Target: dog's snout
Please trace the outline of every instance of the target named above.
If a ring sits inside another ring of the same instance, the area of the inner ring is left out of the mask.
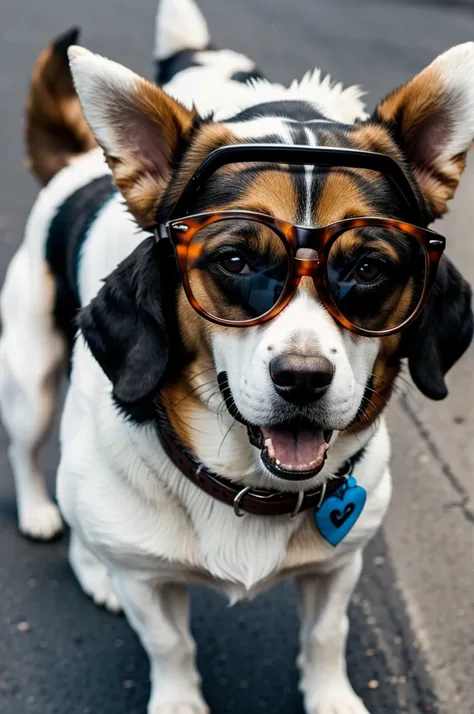
[[[278,394],[287,401],[303,403],[313,401],[320,398],[332,382],[334,374],[334,366],[330,360],[324,357],[307,356],[293,353],[284,353],[272,359],[269,366],[271,379]]]

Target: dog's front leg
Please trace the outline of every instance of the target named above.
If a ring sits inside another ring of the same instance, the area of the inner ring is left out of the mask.
[[[302,622],[301,631],[301,650],[299,660],[301,672],[301,689],[304,695],[307,714],[368,714],[367,710],[360,699],[355,694],[348,680],[346,668],[345,655],[346,643],[349,626],[347,612],[349,600],[360,575],[362,564],[362,554],[358,550],[346,563],[330,573],[305,575],[298,578]]]
[[[200,678],[195,665],[195,644],[188,627],[189,613],[187,588],[181,585],[165,584],[137,578],[135,573],[124,572],[111,575],[114,588],[130,623],[137,633],[150,659],[151,669],[151,696],[148,707],[148,714],[207,714],[208,710],[200,692]]]

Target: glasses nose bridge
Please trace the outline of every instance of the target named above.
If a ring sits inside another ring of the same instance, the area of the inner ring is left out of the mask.
[[[296,248],[296,253],[299,250],[310,250],[315,252],[315,257],[309,258],[305,258],[295,257],[295,270],[298,282],[304,277],[314,277],[320,265],[321,260],[320,257],[322,245],[322,228],[295,226]]]
[[[315,250],[318,254],[322,246],[322,241],[324,229],[325,228],[317,227],[294,226],[294,230],[296,241],[296,249],[308,249]]]

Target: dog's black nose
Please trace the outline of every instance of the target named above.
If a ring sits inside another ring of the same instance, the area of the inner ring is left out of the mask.
[[[314,401],[320,398],[331,384],[334,374],[334,367],[331,361],[324,357],[305,356],[300,354],[290,353],[285,353],[272,359],[269,366],[271,378],[278,394],[287,401],[303,403]]]

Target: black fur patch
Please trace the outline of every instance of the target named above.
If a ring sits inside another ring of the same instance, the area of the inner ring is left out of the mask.
[[[77,27],[71,27],[70,29],[55,39],[53,43],[53,53],[62,60],[63,58],[69,67],[69,64],[67,54],[68,49],[72,45],[78,44],[78,41],[80,33],[80,29]]]
[[[248,108],[240,112],[236,115],[226,120],[228,123],[248,121],[263,117],[279,117],[293,120],[301,123],[325,119],[324,115],[318,112],[311,103],[301,100],[279,100],[281,101],[266,102]]]
[[[196,50],[187,49],[178,52],[165,59],[156,62],[155,82],[160,86],[167,83],[177,74],[192,67],[203,66],[202,63],[195,59],[196,54]]]
[[[169,241],[155,242],[154,237],[148,237],[105,278],[103,286],[95,297],[79,313],[77,323],[92,353],[104,372],[112,383],[114,400],[124,415],[132,421],[139,422],[154,420],[157,416],[156,397],[164,380],[173,378],[180,374],[188,357],[180,337],[176,309],[177,270],[174,252]]]
[[[56,293],[53,313],[56,326],[65,335],[71,347],[76,331],[75,318],[80,305],[78,290],[78,268],[81,250],[90,228],[98,213],[105,203],[116,191],[111,175],[105,175],[92,181],[69,196],[59,208],[51,223],[46,244],[45,259],[56,282]]]
[[[207,65],[197,59],[197,53],[201,51],[207,51],[217,49],[209,44],[204,50],[184,49],[166,58],[155,63],[155,82],[160,86],[164,85],[170,81],[176,75],[181,72],[193,67],[205,67]],[[265,75],[255,67],[252,71],[236,71],[230,77],[230,79],[241,83],[245,83],[252,79],[264,79]]]
[[[261,79],[265,79],[265,75],[256,68],[252,69],[254,70],[248,71],[237,71],[232,74],[230,78],[231,80],[236,81],[241,83],[245,83],[251,80]]]
[[[471,344],[474,332],[474,317],[472,309],[472,289],[446,255],[440,261],[436,280],[425,307],[417,323],[402,334],[401,355],[408,357],[409,370],[413,380],[422,393],[432,400],[439,400],[445,398],[448,392],[444,377]]]

